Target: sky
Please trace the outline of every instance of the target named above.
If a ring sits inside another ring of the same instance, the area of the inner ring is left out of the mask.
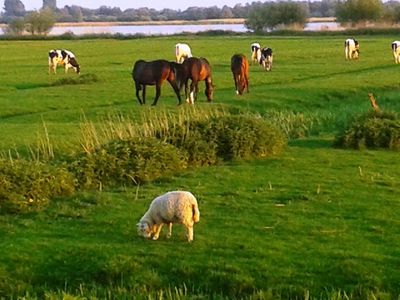
[[[144,7],[153,8],[160,10],[167,8],[177,10],[179,9],[184,10],[191,6],[208,7],[215,5],[221,8],[225,5],[232,7],[239,3],[243,5],[252,1],[230,0],[192,0],[188,1],[176,0],[171,0],[167,1],[163,0],[57,0],[57,7],[61,8],[67,5],[77,5],[82,7],[94,9],[104,5],[112,7],[119,7],[123,10],[130,8],[137,8]],[[26,10],[40,9],[43,2],[42,0],[21,0],[25,6]]]

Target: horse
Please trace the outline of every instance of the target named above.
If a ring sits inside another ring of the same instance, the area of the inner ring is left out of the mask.
[[[146,85],[156,85],[156,93],[155,98],[152,104],[153,106],[156,105],[161,93],[161,86],[166,79],[170,84],[174,90],[179,102],[178,105],[182,104],[178,86],[176,82],[176,71],[174,67],[173,63],[161,59],[147,62],[143,60],[139,60],[135,62],[132,72],[132,77],[135,83],[136,91],[136,96],[138,100],[141,105],[145,104]],[[142,90],[142,99],[140,98],[139,93],[140,90]]]
[[[210,64],[206,58],[189,57],[180,65],[176,66],[177,72],[177,79],[180,90],[181,90],[183,85],[185,86],[185,93],[186,101],[191,104],[194,104],[194,100],[197,100],[198,90],[198,81],[205,81],[205,94],[209,103],[213,98],[213,94],[212,73],[211,69]],[[188,83],[189,79],[191,80],[190,89],[190,97],[188,97]]]
[[[232,56],[231,61],[231,69],[233,76],[233,77],[235,84],[236,93],[240,95],[242,95],[244,90],[246,89],[248,94],[249,92],[249,64],[247,59],[245,55],[241,54],[236,54]]]

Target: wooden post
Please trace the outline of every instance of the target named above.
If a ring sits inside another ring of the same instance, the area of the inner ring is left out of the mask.
[[[368,94],[368,95],[371,105],[375,112],[376,112],[380,111],[379,106],[378,106],[375,98],[373,94],[371,93]]]

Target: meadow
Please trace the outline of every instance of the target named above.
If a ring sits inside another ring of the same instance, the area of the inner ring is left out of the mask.
[[[72,196],[53,199],[43,208],[22,214],[0,213],[0,298],[51,299],[356,299],[397,299],[400,295],[400,223],[397,216],[400,208],[400,173],[398,152],[383,150],[345,150],[331,147],[335,136],[353,117],[371,110],[367,93],[373,93],[382,109],[400,112],[399,91],[399,66],[394,64],[389,44],[397,37],[390,35],[364,35],[357,37],[360,43],[360,60],[345,62],[343,47],[345,36],[319,36],[212,36],[159,37],[120,40],[116,39],[24,41],[1,41],[0,46],[0,125],[2,158],[29,157],[44,136],[58,157],[82,151],[82,142],[87,138],[82,127],[89,122],[101,129],[114,116],[138,120],[157,111],[172,115],[194,110],[200,115],[215,110],[236,114],[243,113],[270,119],[285,129],[290,142],[284,153],[270,159],[225,162],[216,166],[187,169],[182,173],[140,186],[117,186],[113,188],[80,192]],[[198,101],[193,108],[186,104],[179,106],[171,87],[165,83],[157,107],[151,107],[155,88],[148,87],[146,106],[139,106],[130,73],[136,59],[174,59],[174,45],[178,42],[189,42],[194,56],[205,56],[212,64],[215,89],[213,103],[206,103],[202,83]],[[175,226],[172,238],[168,240],[164,231],[158,241],[148,241],[137,236],[135,226],[153,198],[168,190],[190,190],[199,200],[201,219],[194,229],[194,243],[187,244],[182,227]],[[268,73],[255,64],[250,67],[250,93],[240,97],[235,94],[229,59],[235,53],[249,54],[249,46],[255,40],[274,49],[273,71]],[[78,75],[72,73],[65,75],[60,68],[57,75],[47,74],[47,52],[56,48],[71,49],[77,56],[83,75],[95,75],[96,81],[73,84]]]

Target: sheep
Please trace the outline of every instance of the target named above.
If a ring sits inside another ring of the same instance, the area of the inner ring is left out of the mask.
[[[142,217],[137,225],[137,230],[139,235],[149,239],[157,240],[163,225],[168,223],[169,227],[169,232],[166,238],[170,238],[172,234],[172,223],[181,223],[187,228],[187,236],[188,242],[193,242],[193,224],[200,221],[200,214],[196,198],[189,191],[172,191],[155,198],[150,205],[149,209]]]

